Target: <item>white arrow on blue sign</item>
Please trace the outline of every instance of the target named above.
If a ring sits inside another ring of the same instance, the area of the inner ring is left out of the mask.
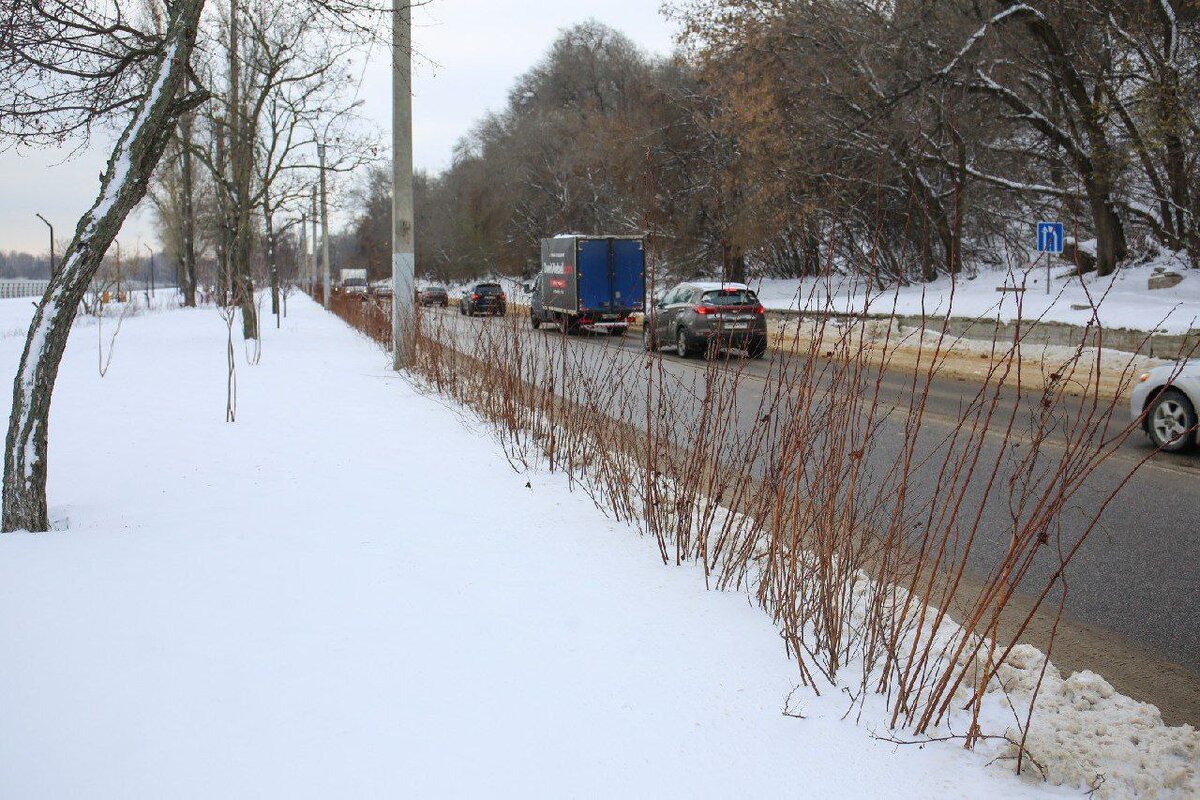
[[[1037,227],[1037,248],[1039,253],[1061,254],[1064,249],[1065,240],[1063,223],[1053,222],[1038,222]]]

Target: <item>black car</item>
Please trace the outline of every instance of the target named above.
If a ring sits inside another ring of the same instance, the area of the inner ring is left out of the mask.
[[[471,316],[482,314],[502,316],[506,315],[506,295],[498,283],[485,283],[477,284],[465,290],[460,298],[459,305],[460,314]]]
[[[754,292],[742,284],[726,283],[690,282],[678,285],[660,298],[647,316],[643,330],[645,350],[653,351],[664,345],[673,347],[680,357],[702,354],[711,354],[726,348],[744,349],[752,358],[761,358],[767,350],[767,329],[765,311]]]

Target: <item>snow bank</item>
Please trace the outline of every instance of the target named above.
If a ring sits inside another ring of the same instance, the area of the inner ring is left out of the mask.
[[[1008,322],[1020,316],[1029,321],[1037,318],[1085,326],[1093,316],[1092,303],[1098,304],[1097,316],[1104,327],[1181,334],[1200,327],[1200,271],[1191,269],[1180,258],[1168,253],[1144,265],[1124,267],[1105,279],[1090,274],[1082,280],[1070,274],[1069,264],[1053,264],[1051,293],[1047,295],[1045,266],[1012,275],[1002,271],[983,270],[975,278],[963,278],[953,282],[944,277],[932,283],[885,289],[870,286],[862,276],[840,276],[794,280],[768,279],[754,283],[765,306],[777,310],[831,310],[843,313],[861,313],[896,314],[988,318]],[[1155,271],[1168,269],[1182,275],[1183,281],[1173,288],[1149,291],[1146,284]],[[996,291],[999,286],[1025,285],[1027,290],[1021,295]]]
[[[1045,666],[1045,677],[1037,697],[1033,721],[1024,745],[1030,760],[1050,783],[1094,788],[1096,798],[1148,797],[1169,798],[1192,798],[1200,796],[1200,737],[1192,726],[1166,727],[1157,708],[1120,694],[1100,676],[1090,671],[1081,671],[1064,679],[1052,663]],[[1045,663],[1045,656],[1034,647],[1018,645],[999,671],[999,684],[992,692],[1007,691],[1017,703],[1026,705]],[[1011,741],[1003,756],[1015,760],[1021,733],[1012,726],[1005,733]]]

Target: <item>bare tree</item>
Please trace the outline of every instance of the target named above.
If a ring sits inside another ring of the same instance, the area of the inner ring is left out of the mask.
[[[21,13],[10,18],[3,40],[5,62],[18,74],[5,80],[14,81],[20,96],[8,101],[0,115],[0,129],[17,143],[65,135],[119,109],[133,109],[132,116],[118,139],[101,180],[100,195],[82,218],[57,270],[34,313],[14,383],[12,408],[6,442],[3,494],[3,530],[45,531],[49,526],[46,497],[49,409],[55,382],[72,323],[91,280],[127,215],[139,202],[181,116],[207,99],[207,92],[184,90],[204,0],[176,0],[169,8],[164,32],[160,37],[132,29],[114,5],[58,2],[16,4]],[[144,88],[130,92],[140,74],[145,80]]]

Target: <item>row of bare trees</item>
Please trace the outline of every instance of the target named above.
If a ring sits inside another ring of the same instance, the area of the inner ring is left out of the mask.
[[[221,303],[240,308],[245,338],[258,338],[254,262],[276,271],[287,228],[295,223],[314,162],[316,141],[331,146],[332,168],[344,169],[368,152],[365,139],[355,133],[350,47],[369,41],[379,24],[381,9],[361,0],[227,0],[150,0],[138,4],[100,0],[36,0],[11,4],[0,20],[0,150],[79,144],[94,132],[116,129],[117,135],[93,204],[79,221],[33,317],[15,380],[5,451],[2,529],[41,531],[49,529],[46,493],[49,411],[58,371],[72,324],[128,214],[143,200],[152,185],[168,251],[178,260],[186,302],[194,304],[205,258],[215,265],[210,287]]]
[[[243,337],[256,339],[258,322],[253,298],[256,279],[271,281],[273,307],[277,307],[280,281],[296,278],[301,225],[311,210],[320,145],[328,145],[330,172],[348,172],[373,155],[374,147],[351,91],[359,37],[345,35],[305,5],[273,0],[233,0],[208,22],[206,48],[194,66],[207,86],[220,88],[215,101],[181,119],[151,192],[163,240],[178,269],[186,305],[195,305],[198,284],[223,304],[229,302],[241,308]]]
[[[418,185],[426,218],[418,223],[419,268],[444,279],[534,270],[537,238],[560,231],[652,233],[670,272],[803,276],[829,269],[858,269],[883,283],[922,281],[1027,254],[1037,219],[1064,219],[1075,239],[1069,256],[1101,274],[1162,249],[1200,254],[1200,130],[1195,113],[1200,87],[1200,9],[1181,0],[678,0],[670,11],[681,26],[681,48],[669,59],[650,58],[622,34],[594,21],[563,31],[542,61],[514,84],[505,107],[486,117],[459,143],[450,169]],[[385,224],[375,218],[387,203],[363,204],[356,232],[360,251],[379,271],[386,271]]]

